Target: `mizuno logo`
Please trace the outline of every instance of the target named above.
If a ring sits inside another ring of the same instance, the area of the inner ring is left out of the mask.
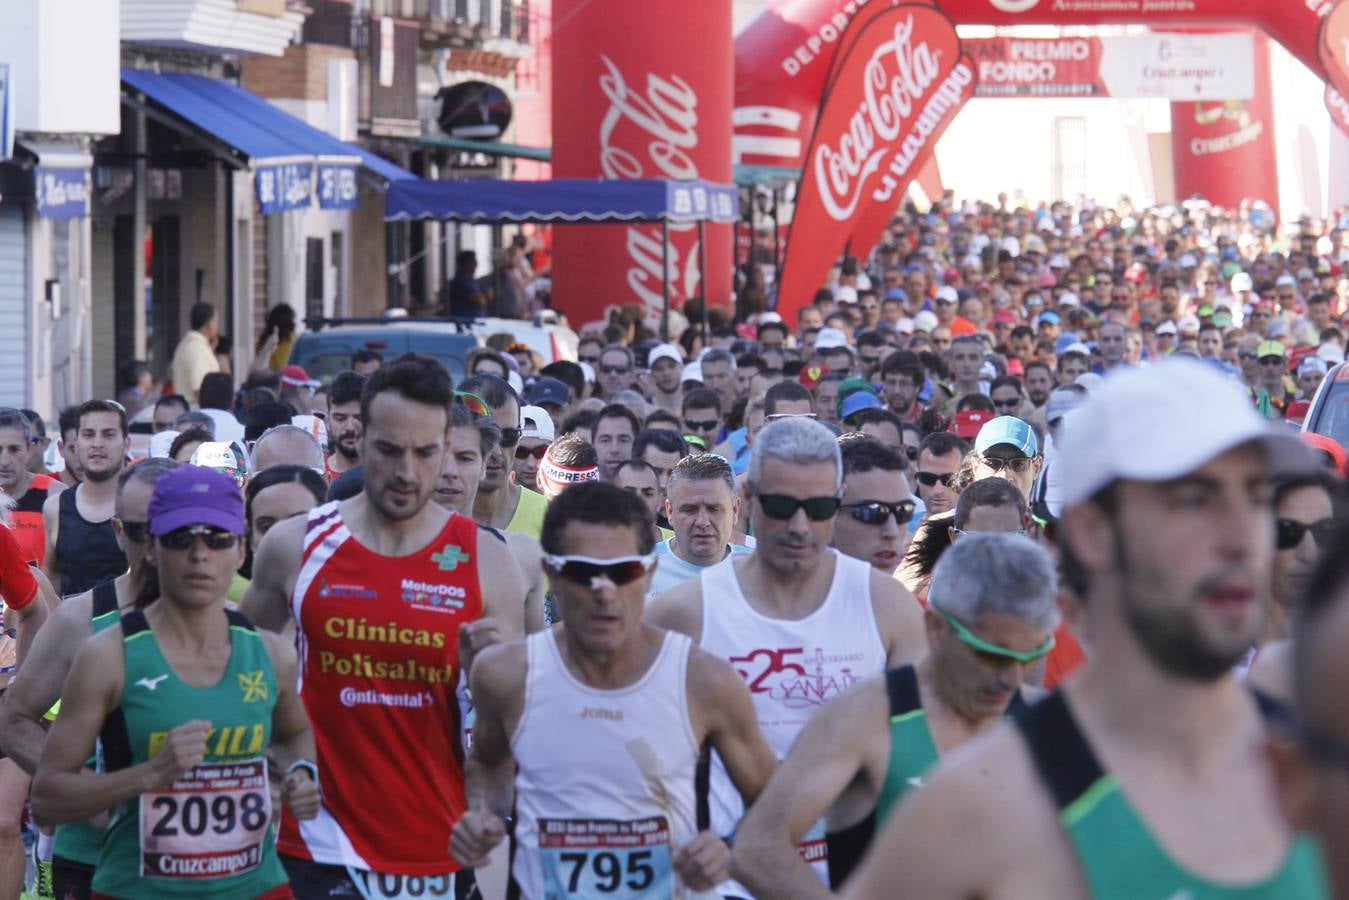
[[[134,682],[139,686],[145,687],[147,690],[154,691],[160,682],[167,678],[168,674],[163,674],[154,678],[143,677]]]
[[[922,777],[906,777],[906,783],[913,788],[920,788],[924,786],[924,782]]]

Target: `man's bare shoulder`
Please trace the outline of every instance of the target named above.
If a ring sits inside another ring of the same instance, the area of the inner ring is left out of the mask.
[[[697,641],[700,637],[702,622],[702,591],[700,578],[695,578],[659,594],[648,602],[644,618],[647,624],[689,635]]]

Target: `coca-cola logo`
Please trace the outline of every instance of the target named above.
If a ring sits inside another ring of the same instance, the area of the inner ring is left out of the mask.
[[[606,179],[632,179],[660,177],[676,180],[698,179],[700,170],[691,155],[698,145],[698,95],[677,73],[664,77],[648,72],[643,93],[633,88],[617,65],[606,55],[599,56],[605,70],[599,79],[599,87],[610,105],[601,121],[599,136],[601,172]],[[664,266],[664,246],[657,228],[629,225],[625,245],[630,264],[625,278],[630,289],[648,308],[661,309],[664,299],[664,284],[667,279],[682,297],[691,297],[698,287],[698,247],[695,241],[681,266],[679,248],[671,242],[668,271]],[[671,231],[682,231],[690,226],[672,225]]]
[[[1327,85],[1325,89],[1325,104],[1332,120],[1344,133],[1349,134],[1349,101],[1332,86]]]
[[[847,120],[845,129],[831,139],[827,137],[817,142],[812,162],[821,201],[830,217],[842,223],[853,215],[871,177],[877,173],[886,155],[900,136],[905,124],[923,107],[934,87],[944,75],[943,66],[944,51],[931,47],[925,39],[914,43],[914,19],[911,15],[895,24],[892,37],[875,48],[862,70],[862,100]]]

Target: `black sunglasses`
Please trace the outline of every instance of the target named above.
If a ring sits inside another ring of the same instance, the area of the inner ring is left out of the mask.
[[[997,458],[982,457],[981,462],[995,473],[1001,472],[1006,468],[1016,473],[1021,474],[1029,470],[1034,460],[1023,456],[1005,460]]]
[[[877,500],[869,500],[843,505],[842,508],[848,510],[853,519],[867,525],[883,525],[893,515],[897,524],[901,526],[906,525],[911,519],[916,509],[916,504],[911,498],[894,503],[888,503]]]
[[[1297,547],[1303,540],[1307,532],[1311,533],[1318,549],[1325,550],[1329,548],[1337,525],[1333,518],[1326,518],[1309,524],[1290,519],[1276,519],[1276,546],[1278,550],[1289,550]]]
[[[654,555],[620,557],[602,560],[588,557],[547,555],[544,559],[549,568],[560,577],[579,584],[589,586],[595,578],[604,578],[616,585],[625,585],[643,577],[656,561]]]
[[[159,544],[166,549],[178,551],[185,550],[192,546],[196,536],[200,535],[208,548],[214,550],[225,550],[236,546],[240,536],[231,532],[209,526],[197,525],[177,529],[159,537]]]
[[[756,494],[766,516],[778,520],[790,520],[799,509],[804,510],[807,518],[812,521],[825,521],[834,517],[841,504],[840,498],[832,496],[801,499],[785,495],[765,494]]]
[[[939,483],[946,487],[950,487],[955,476],[955,473],[939,473],[923,471],[917,471],[915,476],[919,483],[928,487],[932,487]]]
[[[546,454],[549,445],[541,445],[534,448],[517,447],[515,453],[516,460],[525,460],[532,456],[537,460],[541,460]]]
[[[619,374],[626,374],[631,371],[631,367],[625,366],[601,365],[599,368],[602,373],[610,375]]]
[[[685,419],[684,423],[687,428],[692,431],[710,431],[715,429],[720,425],[720,420],[716,419],[710,420],[703,420]]]
[[[142,543],[146,541],[149,536],[149,523],[146,521],[129,521],[117,518],[116,521],[126,539],[134,543]]]
[[[592,366],[597,366],[599,362],[599,356],[578,356],[578,361],[586,363]]]
[[[522,429],[518,428],[502,428],[499,446],[503,448],[510,448],[516,446],[521,438],[522,433]]]
[[[1021,398],[1010,398],[1001,400],[993,399],[993,404],[998,408],[1007,408],[1011,409],[1019,407],[1021,403]]]

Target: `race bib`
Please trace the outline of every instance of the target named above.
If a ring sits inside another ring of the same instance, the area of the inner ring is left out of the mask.
[[[140,877],[185,879],[224,878],[255,869],[262,861],[263,845],[271,818],[271,800],[265,759],[257,759],[225,764],[203,763],[191,769],[169,788],[140,795]]]
[[[454,874],[416,875],[400,875],[367,871],[348,866],[347,872],[365,899],[370,900],[407,900],[413,898],[449,898],[454,896]]]
[[[674,881],[670,849],[670,828],[664,816],[633,821],[540,819],[538,823],[539,847],[546,900],[636,900],[640,898],[669,898],[673,896]]]

